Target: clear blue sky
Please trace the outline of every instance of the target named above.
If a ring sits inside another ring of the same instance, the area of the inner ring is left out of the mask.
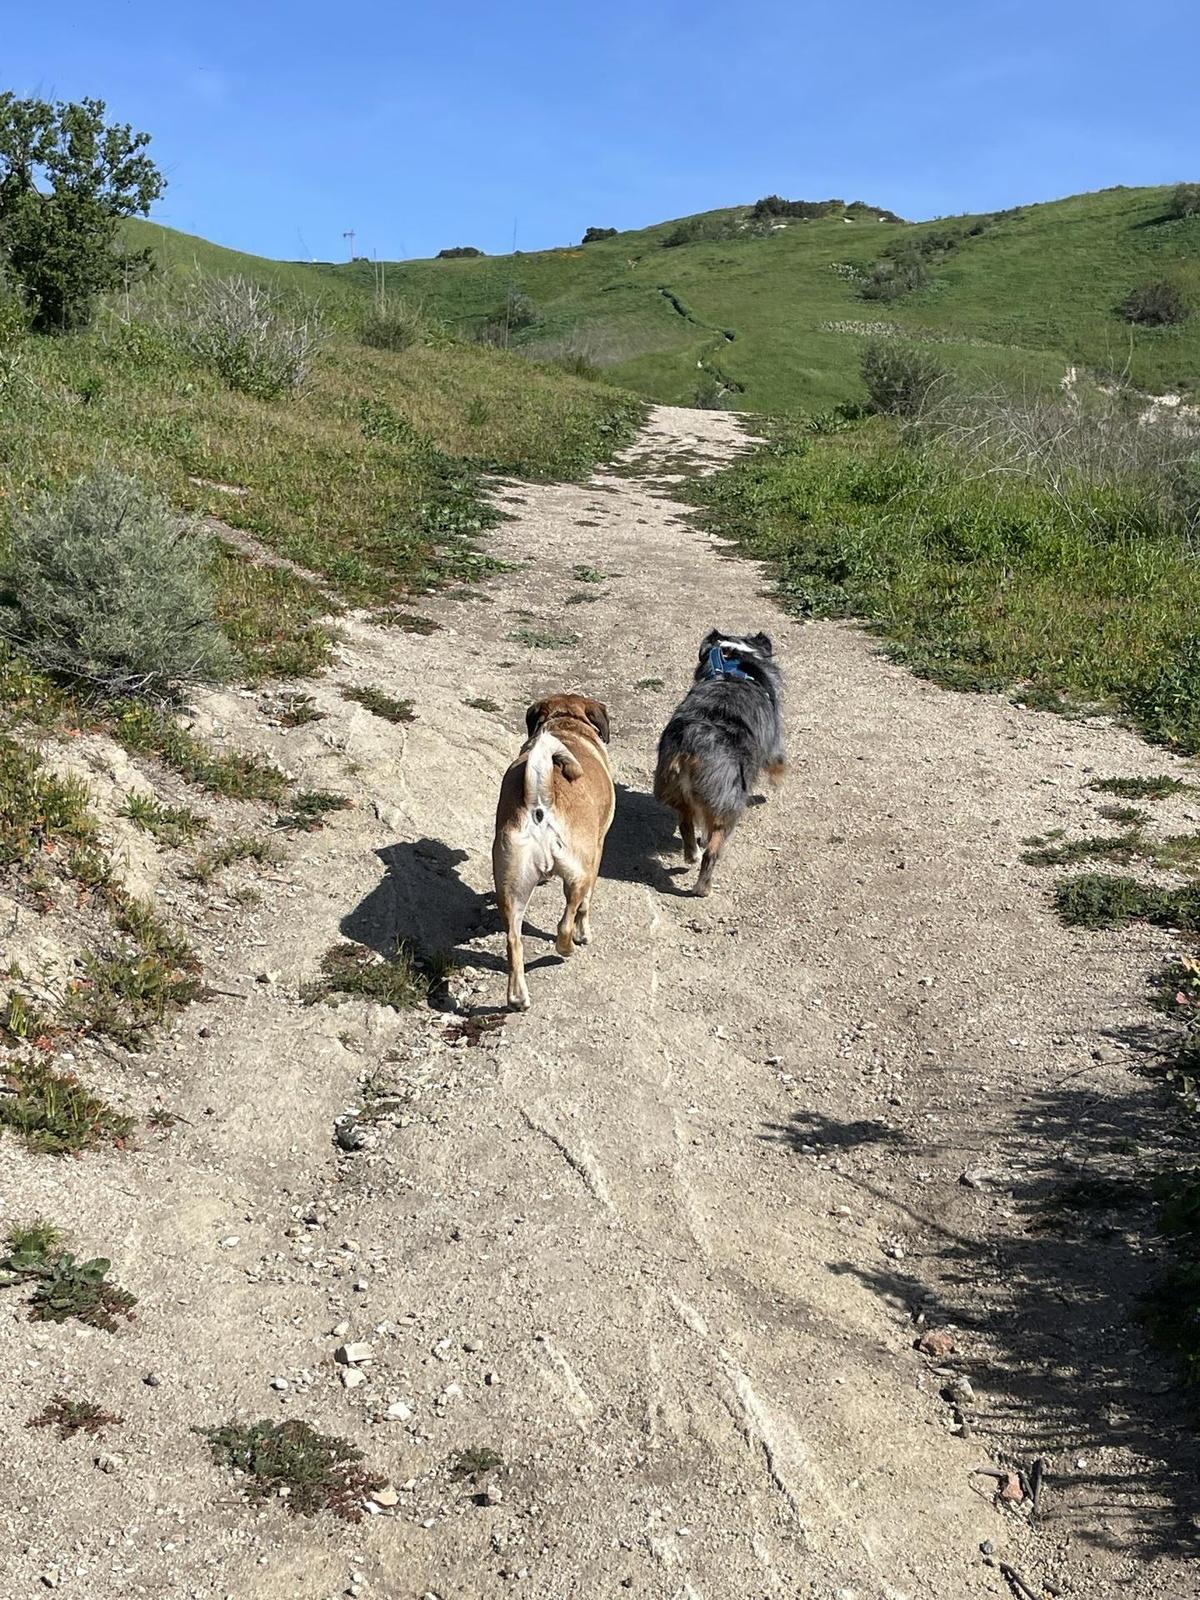
[[[342,6],[334,0],[212,0],[189,6],[143,0],[67,0],[45,8],[5,5],[0,86],[57,97],[100,96],[116,116],[146,130],[171,185],[155,212],[158,221],[269,257],[342,257],[344,229],[356,229],[358,254],[421,256],[460,242],[495,252],[528,249],[576,241],[586,225],[632,227],[777,192],[796,198],[863,198],[916,218],[999,207],[1111,185],[1200,179],[1196,73],[1200,52],[1199,0],[738,0],[567,0],[544,4],[475,0]]]

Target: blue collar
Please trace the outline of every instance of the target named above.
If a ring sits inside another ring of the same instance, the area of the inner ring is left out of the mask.
[[[713,645],[709,651],[707,659],[699,675],[701,679],[729,678],[752,682],[756,680],[735,661],[724,656],[719,645]]]

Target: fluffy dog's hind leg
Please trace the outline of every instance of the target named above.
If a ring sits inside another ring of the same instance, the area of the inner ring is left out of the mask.
[[[714,823],[706,844],[700,870],[694,891],[696,896],[705,897],[710,893],[711,879],[716,863],[722,852],[730,827],[724,824]]]
[[[699,859],[699,855],[694,814],[690,806],[682,805],[677,810],[685,862],[692,865]]]

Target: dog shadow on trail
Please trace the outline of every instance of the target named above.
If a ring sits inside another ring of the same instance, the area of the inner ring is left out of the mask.
[[[375,852],[384,869],[381,880],[340,923],[341,934],[391,960],[402,942],[410,942],[421,954],[446,954],[472,966],[503,972],[507,970],[503,953],[466,947],[471,940],[501,931],[493,893],[481,894],[463,880],[459,869],[468,859],[467,852],[431,838],[396,843]],[[554,935],[526,922],[526,937],[552,940]],[[554,955],[527,962],[527,971],[558,960]]]
[[[615,816],[605,844],[601,873],[603,879],[643,884],[668,895],[683,895],[687,892],[676,880],[677,876],[695,871],[694,867],[684,867],[673,814],[648,794],[617,784]],[[676,858],[669,868],[658,857],[673,854]]]

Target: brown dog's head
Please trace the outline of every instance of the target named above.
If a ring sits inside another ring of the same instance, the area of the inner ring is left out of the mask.
[[[603,742],[608,744],[610,735],[610,723],[606,707],[596,700],[577,694],[560,694],[547,697],[529,706],[526,715],[526,724],[529,737],[533,738],[539,729],[553,718],[571,719],[587,723],[596,731]]]

